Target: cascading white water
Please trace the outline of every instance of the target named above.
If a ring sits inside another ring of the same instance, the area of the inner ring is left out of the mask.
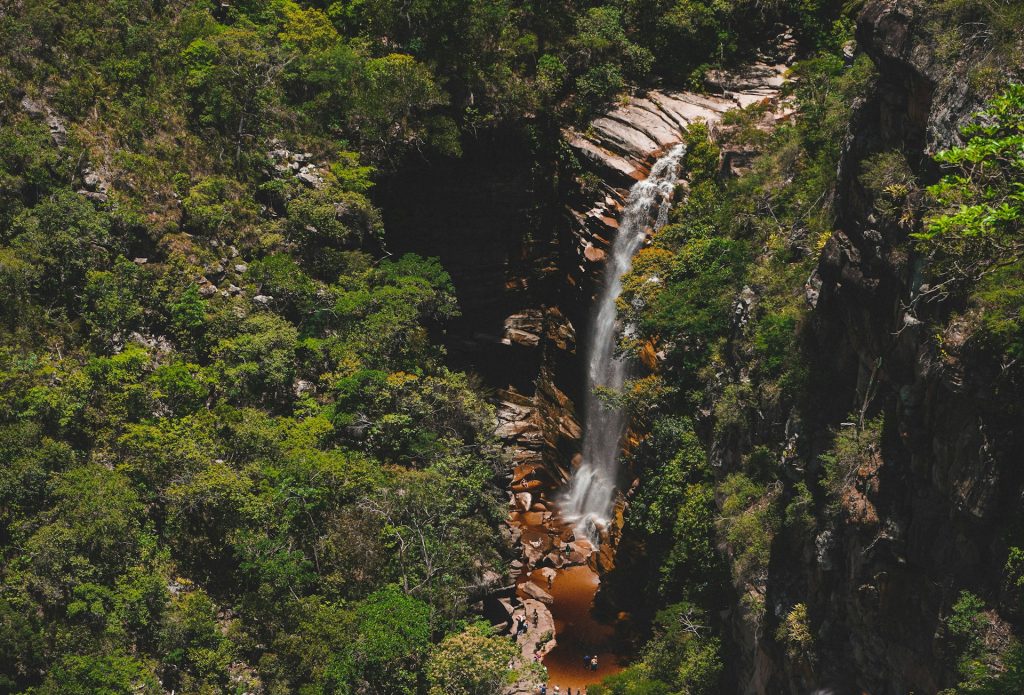
[[[595,394],[597,386],[621,390],[630,370],[629,362],[616,356],[615,351],[620,331],[617,321],[616,302],[622,290],[622,278],[630,270],[634,256],[644,243],[648,228],[658,229],[666,223],[685,147],[679,144],[657,161],[646,180],[637,183],[632,187],[622,214],[616,238],[606,264],[604,282],[595,305],[596,311],[589,330],[587,385],[584,407],[584,424],[582,462],[574,474],[560,505],[562,519],[573,524],[578,535],[584,535],[597,545],[600,529],[607,524],[613,509],[616,487],[618,461],[627,424],[625,413],[602,402]]]

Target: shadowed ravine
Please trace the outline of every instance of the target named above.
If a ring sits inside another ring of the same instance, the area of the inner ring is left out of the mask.
[[[621,216],[619,230],[605,268],[603,284],[596,299],[588,338],[583,459],[564,492],[558,494],[557,514],[566,528],[562,538],[587,539],[595,549],[605,540],[618,489],[619,460],[628,423],[627,413],[600,400],[598,388],[621,390],[632,372],[631,360],[616,355],[616,346],[624,329],[617,320],[616,303],[622,290],[622,279],[631,268],[633,258],[652,233],[666,223],[685,147],[678,144],[656,162],[648,178],[633,185]],[[569,561],[557,569],[536,570],[520,579],[545,587],[550,595],[556,645],[542,656],[550,685],[575,689],[595,683],[621,669],[615,642],[615,625],[596,618],[591,612],[601,578],[591,565],[589,556],[581,561]],[[584,667],[584,656],[597,655],[599,666],[595,672]]]

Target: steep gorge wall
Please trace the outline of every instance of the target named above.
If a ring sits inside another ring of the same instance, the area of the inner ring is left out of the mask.
[[[865,162],[874,154],[900,150],[921,182],[933,182],[938,175],[929,155],[959,143],[959,131],[981,104],[967,77],[984,55],[962,50],[955,59],[941,56],[926,2],[881,0],[867,3],[858,19],[857,42],[876,64],[879,75],[868,97],[856,106],[844,148],[835,203],[837,226],[807,287],[812,308],[808,349],[815,383],[809,398],[818,406],[804,414],[799,445],[805,465],[813,467],[834,432],[853,412],[884,415],[881,447],[843,494],[843,510],[827,513],[813,536],[781,535],[773,545],[765,603],[776,625],[796,602],[806,603],[815,635],[814,653],[797,656],[737,623],[746,692],[933,693],[956,684],[955,659],[941,624],[962,589],[973,591],[1001,609],[990,616],[993,636],[1008,634],[1007,619],[1018,619],[1001,583],[1006,553],[1006,524],[1020,504],[1023,477],[1017,459],[1024,425],[1018,395],[1000,382],[1000,368],[974,349],[955,321],[946,325],[951,308],[922,301],[922,263],[907,236],[913,226],[889,222],[876,214],[874,196],[859,180]],[[929,326],[946,324],[940,350]]]

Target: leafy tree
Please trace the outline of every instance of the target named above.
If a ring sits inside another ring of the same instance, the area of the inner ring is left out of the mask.
[[[418,62],[410,55],[394,53],[389,55],[369,60],[366,64],[363,80],[353,112],[352,121],[364,142],[382,158],[395,156],[392,150],[402,151],[409,148],[420,148],[428,145],[446,154],[456,154],[460,151],[454,123],[445,116],[436,113],[435,109],[447,102],[443,92],[438,88],[428,67]]]
[[[719,691],[719,679],[723,670],[720,641],[708,634],[707,616],[691,604],[681,603],[670,606],[659,613],[656,619],[654,636],[645,648],[638,663],[629,667],[619,674],[605,679],[600,685],[590,686],[587,691],[600,695],[669,695],[674,693],[711,694]]]
[[[354,662],[358,671],[358,678],[370,691],[388,695],[412,695],[418,691],[421,665],[426,657],[430,639],[430,609],[426,604],[399,591],[397,587],[391,586],[371,594],[356,610],[356,638],[351,647]]]
[[[962,132],[967,143],[936,155],[936,160],[950,171],[940,182],[927,189],[931,201],[923,230],[915,233],[920,250],[927,255],[935,281],[922,289],[921,298],[944,299],[969,294],[972,303],[980,308],[980,339],[1013,360],[1024,354],[1024,324],[1021,320],[1022,290],[1018,281],[1024,249],[1020,239],[1024,215],[1024,158],[1020,151],[1024,136],[1024,85],[1014,84],[992,100],[987,108]]]
[[[493,634],[491,628],[485,624],[477,623],[467,627],[460,633],[450,635],[434,648],[426,667],[431,695],[487,695],[498,692],[512,681],[515,674],[508,667],[518,651],[514,642]]]
[[[183,216],[185,227],[196,233],[215,237],[223,231],[233,231],[253,218],[253,202],[245,199],[242,186],[236,181],[226,176],[209,176],[201,179],[192,185],[182,202]]]
[[[48,126],[20,115],[0,128],[0,191],[3,201],[0,205],[0,221],[6,229],[16,214],[40,201],[54,184],[53,177],[58,170],[60,162],[58,152],[52,141]]]
[[[87,271],[85,289],[85,307],[82,313],[85,320],[101,344],[108,345],[117,337],[123,337],[126,331],[136,326],[143,315],[143,307],[139,301],[141,285],[141,272],[138,266],[123,257],[118,257],[111,271]]]
[[[824,466],[824,476],[822,482],[826,489],[834,498],[839,499],[845,490],[853,481],[861,467],[870,462],[872,457],[879,456],[882,422],[881,418],[875,418],[862,426],[846,427],[837,432],[832,451],[821,456]]]
[[[1024,159],[1019,152],[1024,138],[1024,85],[1013,85],[992,101],[988,109],[979,116],[976,122],[965,129],[966,145],[937,154],[937,161],[957,170],[928,190],[937,205],[929,217],[926,230],[918,234],[926,250],[935,252],[934,262],[944,263],[943,269],[958,278],[975,279],[989,267],[1017,260],[1024,250],[1019,241],[1021,222],[1024,215]]]
[[[193,116],[200,125],[212,127],[236,147],[236,157],[244,144],[257,136],[269,125],[270,109],[278,97],[278,78],[281,72],[281,62],[272,49],[266,46],[255,29],[243,22],[234,27],[219,29],[210,35],[197,39],[188,46],[183,56],[187,71],[186,82],[191,99]]]
[[[23,212],[12,222],[11,243],[18,256],[36,269],[34,292],[42,301],[60,301],[68,305],[77,304],[74,298],[83,290],[89,269],[108,267],[114,253],[121,245],[120,240],[113,235],[109,218],[96,210],[90,202],[70,191],[60,191],[29,210]]]
[[[220,339],[212,351],[216,361],[214,368],[218,374],[227,396],[245,402],[266,402],[287,403],[294,375],[294,354],[296,347],[297,331],[290,323],[271,313],[258,313],[244,320],[237,334]]]
[[[343,126],[345,116],[353,106],[353,93],[363,70],[363,56],[358,47],[343,39],[324,12],[315,8],[304,9],[293,5],[285,5],[284,18],[278,38],[284,56],[282,80],[286,97],[295,103],[314,120],[337,129]]]
[[[170,328],[176,338],[184,347],[197,346],[201,340],[205,326],[206,310],[196,285],[192,283],[183,288],[171,301],[169,305],[169,318]]]
[[[38,692],[45,695],[131,695],[139,693],[156,695],[162,691],[159,682],[146,665],[137,659],[125,654],[106,655],[67,655],[54,665]]]
[[[804,658],[810,655],[814,646],[814,636],[811,627],[806,604],[798,603],[788,612],[779,627],[776,639],[787,646],[787,651],[791,658]]]
[[[742,581],[760,584],[764,582],[771,553],[771,544],[781,520],[776,503],[779,491],[756,484],[743,474],[737,472],[725,478],[720,489],[725,498],[721,506],[721,514],[718,523],[731,549],[734,575]]]
[[[575,89],[580,106],[580,116],[587,115],[605,104],[624,89],[627,79],[643,78],[651,68],[653,56],[648,50],[633,43],[628,39],[622,25],[620,12],[612,6],[591,7],[577,21],[576,32],[570,44],[572,64],[580,75],[576,78]]]
[[[134,558],[142,538],[141,520],[143,508],[124,475],[92,462],[72,468],[56,477],[52,490],[52,506],[40,515],[40,525],[25,541],[27,569],[31,572],[26,578],[31,591],[45,601],[57,605],[63,604],[84,581],[109,581],[118,574],[119,568]]]
[[[167,539],[176,559],[190,575],[205,580],[215,587],[231,583],[231,574],[237,568],[238,558],[234,552],[232,543],[240,530],[258,522],[264,509],[254,493],[252,481],[222,463],[215,462],[198,471],[187,480],[167,488]]]
[[[345,257],[343,251],[363,247],[378,240],[382,234],[382,225],[379,211],[361,193],[342,190],[333,184],[304,192],[289,201],[287,208],[289,219],[288,228],[289,236],[299,244],[306,264],[317,276],[327,280],[334,280],[345,267]]]
[[[192,690],[213,687],[222,689],[231,687],[226,677],[229,664],[236,656],[233,651],[231,642],[223,632],[217,620],[217,606],[203,590],[191,588],[173,599],[161,626],[160,645],[162,653],[166,654],[165,662],[169,667],[165,678],[170,685]]]

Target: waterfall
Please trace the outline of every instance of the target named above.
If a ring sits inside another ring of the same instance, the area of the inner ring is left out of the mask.
[[[578,535],[586,535],[596,546],[600,529],[607,524],[613,509],[616,488],[618,461],[627,424],[626,414],[619,409],[607,405],[597,398],[594,391],[600,386],[620,391],[629,375],[631,364],[614,353],[621,330],[617,322],[616,302],[622,290],[622,278],[630,270],[633,257],[644,243],[649,228],[657,229],[666,224],[673,191],[679,176],[680,163],[685,151],[685,145],[678,145],[655,163],[647,179],[635,184],[629,193],[612,249],[606,263],[603,286],[597,299],[588,337],[586,398],[584,404],[584,424],[582,462],[574,474],[560,504],[561,516],[565,521],[573,524]]]

